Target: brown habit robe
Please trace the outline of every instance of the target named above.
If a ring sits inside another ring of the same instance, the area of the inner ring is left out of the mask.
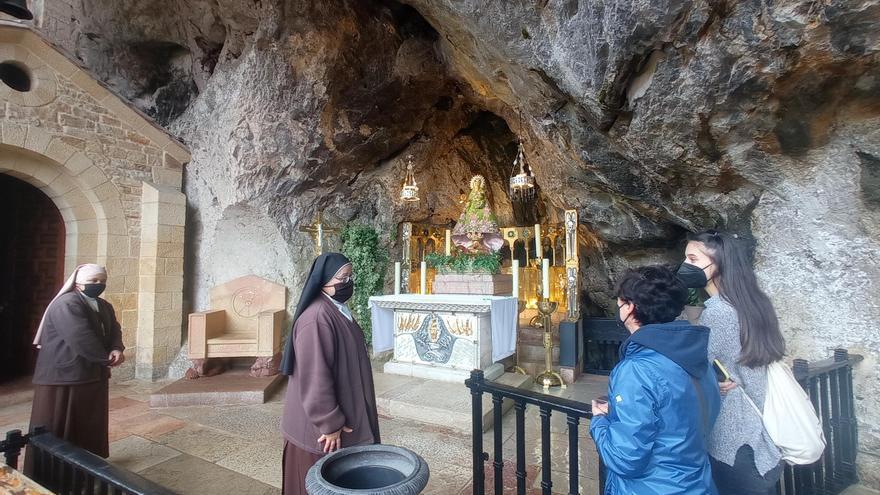
[[[30,427],[43,426],[56,436],[103,457],[109,457],[108,427],[109,403],[109,353],[113,350],[123,351],[121,328],[111,304],[98,297],[99,313],[95,311],[78,291],[73,290],[58,297],[48,308],[33,380],[35,386]],[[30,473],[30,466],[26,462],[25,470]]]
[[[334,433],[346,425],[354,431],[341,433],[342,447],[379,443],[380,438],[374,386],[371,368],[363,332],[356,322],[348,320],[325,294],[320,294],[298,318],[293,329],[294,372],[289,379],[281,425],[285,440],[283,489],[284,495],[304,493],[304,480],[308,467],[323,455],[323,445],[317,442],[322,434]]]

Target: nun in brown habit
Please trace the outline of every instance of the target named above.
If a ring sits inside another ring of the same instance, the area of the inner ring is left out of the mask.
[[[297,305],[293,327],[287,340],[281,371],[289,377],[281,426],[284,438],[282,495],[306,494],[304,483],[307,470],[324,455],[343,447],[379,443],[380,439],[374,385],[364,335],[345,303],[353,293],[352,266],[347,258],[337,252],[320,255],[314,262]]]
[[[46,310],[33,343],[39,348],[33,380],[35,387],[29,428],[43,426],[55,436],[105,458],[109,456],[108,428],[110,367],[121,365],[125,359],[120,326],[110,303],[98,297],[106,287],[107,273],[102,266],[91,264],[78,266]],[[31,456],[26,456],[25,473],[31,473]]]

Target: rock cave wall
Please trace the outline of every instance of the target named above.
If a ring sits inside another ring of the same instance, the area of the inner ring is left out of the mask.
[[[335,226],[354,220],[373,224],[397,258],[395,229],[401,221],[445,223],[458,217],[458,198],[473,173],[483,173],[492,183],[492,202],[503,222],[532,220],[512,208],[503,185],[520,138],[543,191],[535,211],[545,221],[557,220],[565,207],[579,210],[584,241],[584,287],[591,312],[610,309],[613,282],[623,270],[636,264],[679,261],[686,232],[711,227],[731,230],[756,241],[757,274],[777,306],[792,356],[820,358],[839,345],[867,355],[857,370],[862,479],[880,486],[879,335],[872,327],[880,318],[880,192],[880,4],[877,0],[619,1],[392,0],[156,0],[59,0],[46,3],[43,30],[116,90],[184,140],[194,154],[185,176],[189,213],[187,284],[190,308],[204,309],[210,286],[245,269],[298,288],[310,264],[311,240],[297,230],[321,210]],[[408,154],[414,155],[423,201],[413,208],[395,200]]]

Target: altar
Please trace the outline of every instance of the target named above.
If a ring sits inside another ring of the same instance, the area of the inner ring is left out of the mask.
[[[500,360],[515,354],[518,310],[516,297],[477,295],[429,295],[401,294],[371,297],[369,301],[372,321],[374,353],[394,349],[393,359],[385,364],[383,372],[459,383],[468,378],[472,369],[482,369],[487,379],[493,379],[505,372]]]

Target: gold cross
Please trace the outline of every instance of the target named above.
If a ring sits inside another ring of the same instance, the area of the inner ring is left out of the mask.
[[[308,226],[303,226],[298,229],[303,232],[312,234],[316,252],[316,256],[322,255],[323,250],[323,240],[324,234],[332,233],[336,233],[337,229],[325,228],[322,223],[321,213],[318,212],[312,224]]]

